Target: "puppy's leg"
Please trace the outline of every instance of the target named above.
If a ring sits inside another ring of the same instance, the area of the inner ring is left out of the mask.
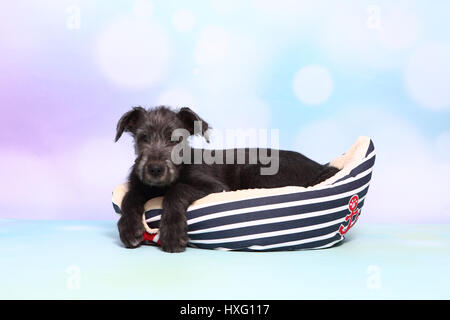
[[[187,229],[186,210],[193,202],[213,192],[218,192],[223,190],[223,186],[219,184],[217,185],[213,185],[206,183],[201,186],[193,186],[183,183],[177,183],[164,195],[163,204],[163,210],[160,223],[160,239],[162,251],[174,253],[184,251],[188,241]]]
[[[144,211],[145,198],[141,195],[136,192],[130,190],[125,196],[122,202],[122,213],[121,217],[118,222],[118,226],[120,238],[124,245],[128,248],[135,248],[139,246],[142,241],[143,237],[144,230],[144,226],[142,222],[142,215]]]

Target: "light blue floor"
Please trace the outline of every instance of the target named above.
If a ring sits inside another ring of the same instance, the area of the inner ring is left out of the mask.
[[[157,299],[423,299],[450,299],[450,225],[366,225],[359,223],[351,231],[342,245],[326,250],[261,253],[223,252],[188,248],[183,254],[167,254],[152,246],[146,246],[131,251],[120,246],[114,221],[34,221],[0,220],[0,299],[126,299],[130,298]]]

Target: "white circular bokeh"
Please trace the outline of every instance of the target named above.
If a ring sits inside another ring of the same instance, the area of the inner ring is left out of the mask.
[[[219,12],[222,13],[229,13],[234,11],[237,10],[238,6],[242,4],[242,1],[233,1],[215,0],[209,0],[208,3],[214,10]]]
[[[380,10],[380,18],[379,39],[382,46],[388,49],[392,49],[394,50],[410,48],[418,39],[421,33],[421,27],[418,19],[414,13],[402,7],[393,7],[388,10]]]
[[[153,6],[150,0],[135,0],[135,1],[132,8],[133,13],[136,17],[144,19],[150,18],[153,14]]]
[[[333,91],[334,86],[332,78],[327,69],[321,66],[315,65],[309,65],[301,69],[295,74],[293,84],[293,89],[296,96],[303,103],[311,105],[317,105],[326,101]]]
[[[100,35],[96,48],[96,53],[98,62],[102,71],[106,77],[118,85],[126,87],[137,88],[147,87],[159,82],[164,75],[167,68],[170,54],[168,39],[163,31],[158,25],[137,19],[126,18],[117,21],[108,26]]]
[[[436,151],[438,154],[440,159],[444,160],[445,161],[450,161],[450,131],[443,131],[437,138],[435,144]]]
[[[195,107],[196,103],[194,98],[190,91],[182,88],[173,88],[165,91],[161,93],[157,100],[157,105],[164,105],[178,108],[181,107]]]
[[[172,23],[175,29],[180,32],[186,32],[192,30],[195,24],[195,18],[193,13],[189,10],[178,10],[173,14],[172,19]]]
[[[317,39],[318,43],[325,52],[339,64],[350,64],[353,66],[357,63],[362,63],[365,65],[379,59],[379,50],[377,50],[376,39],[378,24],[376,17],[372,19],[370,11],[365,11],[363,7],[346,2],[332,3],[333,7],[333,11],[329,11],[330,15],[327,19],[327,23],[323,23],[318,26],[318,30]]]
[[[217,27],[209,27],[203,30],[198,41],[196,45],[195,52],[195,58],[196,62],[200,65],[208,65],[218,63],[226,57],[228,53],[230,46],[231,39],[228,33],[223,28]]]
[[[290,16],[291,15],[297,15],[301,14],[310,13],[311,10],[320,8],[320,4],[317,2],[305,0],[280,0],[276,1],[270,0],[254,0],[250,3],[257,9],[261,9],[274,15],[282,19]],[[301,17],[304,18],[303,14]]]
[[[345,72],[353,72],[361,68],[390,69],[403,64],[404,60],[404,49],[411,47],[421,35],[421,26],[413,11],[394,4],[375,5],[377,4],[368,5],[361,2],[347,1],[349,2],[340,1],[328,5],[326,18],[327,23],[323,23],[323,19],[318,21],[316,38],[320,47],[334,63],[336,68],[344,68]]]
[[[434,110],[441,110],[450,108],[450,45],[446,44],[430,44],[414,51],[407,61],[405,69],[404,78],[406,89],[411,98],[422,106]]]

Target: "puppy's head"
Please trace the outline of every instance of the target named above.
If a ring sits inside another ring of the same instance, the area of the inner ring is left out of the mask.
[[[147,110],[141,107],[135,107],[122,116],[117,125],[117,130],[115,139],[116,143],[124,132],[129,132],[133,136],[135,145],[136,160],[133,170],[144,184],[161,187],[173,183],[178,177],[181,164],[175,164],[172,158],[172,150],[179,143],[181,143],[183,138],[173,139],[172,134],[177,129],[185,129],[190,135],[194,135],[194,123],[197,121],[201,122],[201,129],[199,134],[205,136],[205,132],[209,129],[209,125],[194,112],[188,108],[182,108],[178,111],[174,111],[167,107],[163,106]]]

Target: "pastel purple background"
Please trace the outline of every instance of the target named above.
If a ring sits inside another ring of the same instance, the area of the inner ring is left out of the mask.
[[[429,7],[422,1],[338,1],[267,0],[251,1],[44,1],[4,1],[0,6],[0,177],[0,218],[47,219],[115,219],[111,206],[111,190],[117,184],[123,182],[133,161],[133,153],[130,136],[124,137],[118,144],[113,143],[117,119],[132,106],[166,104],[191,107],[217,128],[280,128],[280,148],[298,151],[325,163],[347,149],[360,134],[373,137],[378,154],[372,183],[362,220],[369,222],[450,222],[450,206],[448,183],[450,176],[450,42],[449,1],[434,1]],[[298,74],[313,65],[306,82],[294,82]]]

